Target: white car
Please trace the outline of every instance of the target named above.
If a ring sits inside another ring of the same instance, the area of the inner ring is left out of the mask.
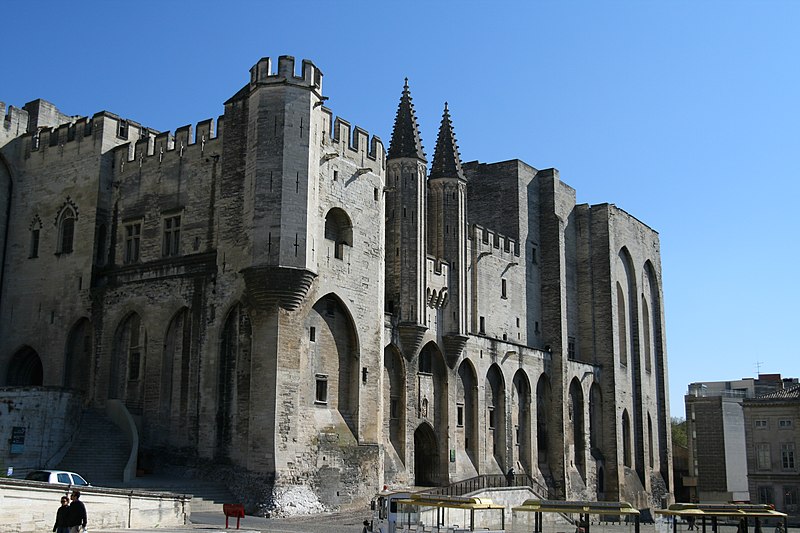
[[[57,484],[65,484],[79,487],[82,486],[91,486],[83,477],[76,473],[56,470],[36,470],[27,474],[25,479],[35,481]]]

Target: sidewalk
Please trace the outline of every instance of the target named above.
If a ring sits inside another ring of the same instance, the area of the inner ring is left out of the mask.
[[[344,511],[314,515],[309,515],[278,519],[269,519],[252,516],[246,516],[240,520],[240,529],[236,529],[236,519],[229,519],[227,529],[225,525],[225,516],[221,513],[214,513],[204,512],[192,513],[191,523],[180,527],[131,529],[121,528],[92,528],[90,519],[88,533],[200,533],[201,531],[239,533],[360,533],[362,529],[362,521],[369,516],[369,511]]]

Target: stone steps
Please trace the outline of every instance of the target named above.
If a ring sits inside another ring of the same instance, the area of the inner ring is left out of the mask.
[[[58,465],[58,469],[76,472],[83,476],[90,484],[101,486],[108,483],[121,482],[124,468],[127,463],[130,452],[130,444],[122,432],[102,411],[94,409],[85,409],[82,415],[78,435],[73,444]]]

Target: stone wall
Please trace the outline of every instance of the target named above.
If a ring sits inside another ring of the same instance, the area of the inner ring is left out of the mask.
[[[173,494],[91,487],[81,488],[81,500],[85,505],[87,513],[87,527],[90,531],[96,528],[137,528],[144,529],[183,526],[187,524],[191,513],[191,497]],[[68,493],[68,487],[3,478],[0,482],[0,506],[3,510],[3,531],[9,533],[31,533],[51,530],[60,504],[60,497]]]
[[[8,467],[13,467],[16,476],[24,475],[30,470],[42,468],[51,468],[56,466],[66,452],[80,421],[81,416],[82,396],[76,394],[72,391],[54,387],[0,387],[0,453],[2,472],[5,473]],[[24,443],[21,451],[16,451],[12,446],[12,432],[15,427],[24,428]]]

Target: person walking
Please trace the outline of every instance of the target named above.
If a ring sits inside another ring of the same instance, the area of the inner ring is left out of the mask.
[[[87,521],[87,514],[84,504],[79,499],[81,494],[79,490],[73,490],[70,497],[71,499],[71,503],[68,508],[68,510],[70,533],[80,533],[81,531],[86,529]]]
[[[61,496],[61,505],[57,511],[56,520],[52,531],[55,533],[70,533],[69,518],[69,498],[66,496]]]

